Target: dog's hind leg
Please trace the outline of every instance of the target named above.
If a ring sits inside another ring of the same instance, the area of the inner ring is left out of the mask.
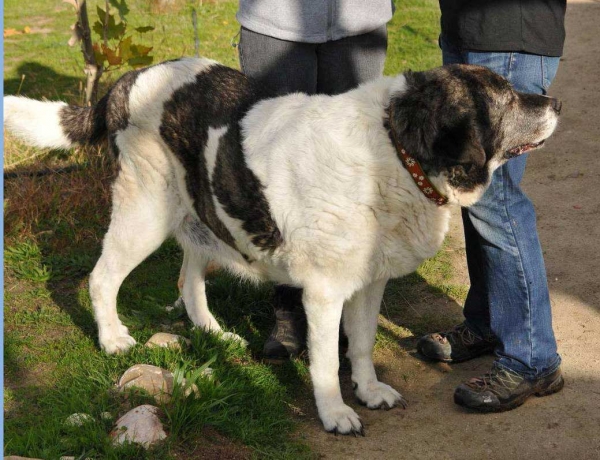
[[[201,253],[201,248],[197,246],[190,248],[184,242],[184,260],[181,272],[180,278],[183,283],[182,290],[182,296],[188,315],[194,326],[218,334],[224,339],[231,339],[240,341],[242,344],[247,345],[246,341],[236,334],[229,332],[223,332],[220,325],[209,310],[206,295],[206,289],[205,276],[207,267],[211,259]]]
[[[176,212],[177,208],[173,192],[165,175],[169,173],[168,164],[164,164],[165,169],[150,167],[146,158],[142,159],[139,163],[129,157],[121,161],[119,174],[113,186],[113,206],[109,228],[104,238],[102,254],[90,276],[89,288],[96,321],[98,326],[99,342],[102,349],[109,354],[125,351],[135,344],[135,340],[129,335],[128,330],[121,322],[117,314],[117,294],[122,283],[130,272],[161,245],[171,232],[173,226],[177,220]],[[160,159],[153,158],[156,166]]]
[[[355,294],[345,305],[343,313],[344,330],[348,337],[349,345],[347,355],[351,362],[352,368],[352,380],[357,398],[368,407],[372,409],[381,408],[390,408],[399,403],[405,407],[406,403],[398,392],[390,386],[378,381],[373,363],[372,356],[378,321],[379,310],[387,280],[380,280],[374,282]]]

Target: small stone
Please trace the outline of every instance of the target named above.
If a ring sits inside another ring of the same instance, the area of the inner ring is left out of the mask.
[[[125,371],[118,383],[118,387],[122,391],[133,388],[139,388],[144,390],[149,394],[153,396],[158,403],[165,403],[169,401],[173,391],[173,376],[171,372],[152,365],[139,364],[131,367]]]
[[[131,367],[125,372],[119,381],[118,386],[121,391],[134,388],[139,388],[144,390],[153,397],[159,403],[165,403],[169,402],[173,393],[174,381],[173,373],[155,366],[143,364],[139,364]],[[191,385],[184,393],[186,397],[193,392],[199,397],[199,391],[196,385]],[[186,383],[184,378],[184,385]]]
[[[190,340],[179,335],[161,332],[155,334],[146,342],[146,346],[151,347],[155,346],[168,348],[181,349],[181,340],[187,345],[192,345]]]
[[[14,456],[10,455],[12,456],[6,456],[5,455],[4,460],[40,460],[42,459],[35,458],[31,458],[18,456]]]
[[[173,309],[185,309],[185,304],[183,298],[180,296],[174,303],[172,306]]]
[[[69,426],[81,426],[87,423],[94,421],[93,417],[88,414],[84,413],[75,413],[71,415],[65,420],[65,424]]]
[[[157,415],[158,408],[150,405],[141,405],[129,411],[116,422],[116,426],[110,434],[113,439],[113,444],[120,445],[129,442],[139,444],[146,448],[166,438],[166,434],[160,421]]]
[[[214,378],[214,371],[212,368],[208,367],[209,368],[204,369],[204,371],[200,374],[204,377],[210,380],[213,380]]]

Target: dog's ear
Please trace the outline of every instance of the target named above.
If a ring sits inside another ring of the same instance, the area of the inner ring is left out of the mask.
[[[405,74],[405,89],[393,96],[390,102],[390,128],[395,130],[395,135],[406,150],[420,162],[434,166],[474,165],[480,167],[485,164],[486,155],[473,119],[469,116],[468,109],[456,106],[456,98],[451,95],[451,86],[443,82],[443,75],[431,72],[409,72]]]
[[[436,106],[440,103],[436,100],[441,96],[427,90],[428,80],[426,72],[415,72],[409,71],[404,74],[405,86],[396,94],[392,95],[390,102],[390,112],[389,124],[399,142],[413,157],[422,162],[431,159],[430,147],[432,139],[432,130],[436,130],[433,122]]]
[[[431,148],[435,159],[445,166],[453,166],[457,165],[483,167],[486,161],[486,153],[481,143],[479,134],[472,121],[466,116],[457,119],[441,120]]]

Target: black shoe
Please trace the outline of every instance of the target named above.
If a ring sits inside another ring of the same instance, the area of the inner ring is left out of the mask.
[[[521,405],[532,395],[540,397],[556,393],[564,387],[564,380],[560,368],[545,377],[534,380],[530,380],[514,372],[495,365],[490,373],[478,378],[474,378],[456,388],[454,395],[454,402],[461,406],[483,412],[499,412],[511,410]]]
[[[299,355],[306,347],[306,321],[298,317],[297,312],[281,311],[276,311],[276,323],[269,337],[265,343],[263,350],[263,357],[267,359],[285,359]]]
[[[283,285],[275,286],[274,302],[276,323],[269,337],[265,343],[263,350],[263,357],[266,359],[280,360],[299,355],[306,349],[306,337],[307,327],[305,314],[302,305],[302,290],[288,286]]]
[[[494,338],[484,338],[476,334],[472,331],[463,323],[448,332],[429,334],[418,340],[417,347],[418,352],[429,359],[446,362],[462,362],[484,354],[493,352],[497,342]]]

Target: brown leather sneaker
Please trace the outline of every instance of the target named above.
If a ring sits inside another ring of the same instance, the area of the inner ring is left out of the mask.
[[[306,349],[306,322],[303,311],[295,312],[276,310],[276,323],[269,337],[265,343],[263,350],[263,358],[270,360],[281,360],[300,355],[299,354]]]
[[[306,318],[302,304],[302,290],[291,286],[283,285],[277,285],[274,290],[274,298],[273,298],[276,321],[275,325],[263,348],[263,358],[270,360],[283,360],[301,354],[306,348],[306,337],[307,329]]]
[[[502,367],[494,365],[491,372],[480,377],[474,378],[458,386],[454,394],[454,402],[461,406],[481,412],[499,412],[511,410],[521,405],[532,395],[540,397],[550,395],[560,391],[564,385],[564,381],[560,368],[548,375],[534,380],[527,379],[519,374]]]
[[[420,354],[432,360],[447,362],[463,362],[481,355],[493,352],[497,343],[496,339],[488,339],[481,337],[472,331],[462,322],[449,331],[445,332],[429,334],[420,338],[417,344],[417,349]]]

